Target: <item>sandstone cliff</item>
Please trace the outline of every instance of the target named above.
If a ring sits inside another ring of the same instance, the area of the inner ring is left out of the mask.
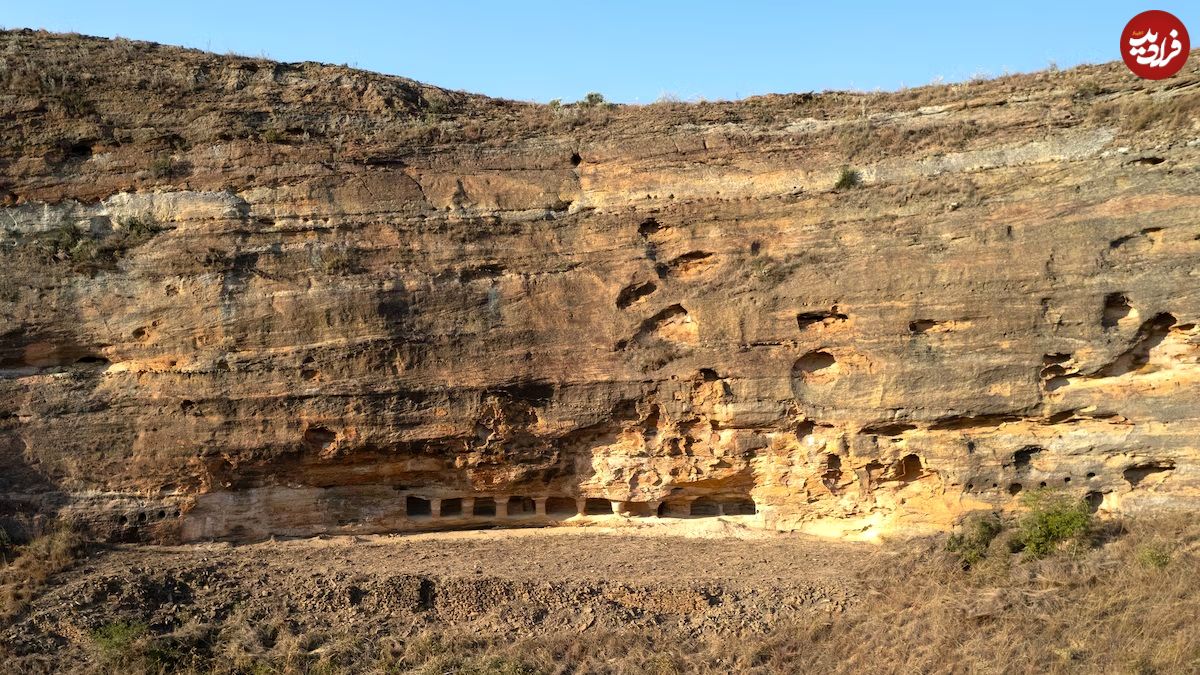
[[[765,527],[856,537],[944,528],[966,510],[1015,506],[1020,492],[1044,485],[1079,492],[1101,511],[1126,513],[1200,507],[1200,301],[1199,58],[1172,80],[1143,83],[1116,64],[879,94],[779,95],[728,103],[553,107],[490,99],[337,66],[280,63],[138,43],[21,31],[0,33],[0,498],[8,517],[63,511],[107,538],[167,540],[561,522],[579,511],[640,517],[726,514]]]

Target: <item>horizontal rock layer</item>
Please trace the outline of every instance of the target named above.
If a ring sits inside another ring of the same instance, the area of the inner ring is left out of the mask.
[[[730,103],[552,107],[483,98],[341,67],[270,62],[138,43],[25,32],[0,33],[0,198],[0,489],[11,518],[64,511],[109,538],[162,540],[555,523],[581,510],[603,518],[733,514],[759,526],[860,538],[944,528],[967,510],[1014,507],[1023,492],[1043,486],[1075,492],[1106,513],[1200,507],[1197,405],[1200,401],[1200,220],[1199,78],[1193,65],[1171,80],[1143,83],[1116,64],[889,93],[769,96]]]

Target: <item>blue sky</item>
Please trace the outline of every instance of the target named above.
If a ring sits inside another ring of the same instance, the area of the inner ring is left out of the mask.
[[[1054,62],[1060,67],[1118,59],[1119,33],[1130,17],[1148,8],[1172,12],[1200,36],[1200,2],[1029,2],[1022,0],[960,2],[807,2],[614,0],[361,2],[255,2],[156,0],[152,2],[8,0],[0,7],[0,25],[132,38],[290,61],[311,60],[349,65],[409,77],[445,87],[522,100],[575,100],[592,90],[618,102],[650,102],[665,94],[684,99],[729,99],[770,92],[818,91],[828,89],[887,90],[989,74],[1035,70]]]

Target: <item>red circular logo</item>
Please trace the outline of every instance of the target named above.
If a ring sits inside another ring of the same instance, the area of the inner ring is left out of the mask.
[[[1180,70],[1188,58],[1190,43],[1186,28],[1178,18],[1167,12],[1159,10],[1149,10],[1136,15],[1125,27],[1121,35],[1121,52],[1124,62],[1135,75],[1147,79],[1158,80],[1172,76]]]

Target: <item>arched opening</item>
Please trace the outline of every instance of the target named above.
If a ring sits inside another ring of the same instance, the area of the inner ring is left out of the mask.
[[[430,500],[414,496],[408,496],[406,499],[406,512],[409,518],[418,518],[429,517],[433,514]]]
[[[534,499],[526,497],[514,496],[508,499],[507,506],[507,515],[510,517],[530,517],[536,514],[536,505]]]
[[[494,499],[490,497],[483,497],[475,499],[473,507],[472,514],[475,517],[486,517],[488,518],[496,516],[496,505]]]
[[[611,503],[609,500],[597,498],[588,498],[585,503],[585,515],[611,515],[613,512]]]
[[[721,507],[724,515],[756,515],[756,505],[754,501],[748,497],[738,497],[721,502]]]
[[[577,515],[577,504],[575,499],[563,497],[552,497],[547,499],[546,506],[547,515],[552,517],[565,518]]]
[[[620,511],[622,515],[633,517],[649,517],[655,514],[655,510],[649,502],[625,502],[621,504]]]
[[[686,517],[690,514],[690,510],[688,504],[684,502],[662,502],[657,509],[657,515],[661,518],[681,518]]]
[[[440,513],[442,517],[461,517],[463,510],[463,503],[461,498],[442,499]]]
[[[691,503],[690,510],[690,515],[700,517],[708,517],[721,515],[721,505],[712,499],[702,497],[695,500]]]

